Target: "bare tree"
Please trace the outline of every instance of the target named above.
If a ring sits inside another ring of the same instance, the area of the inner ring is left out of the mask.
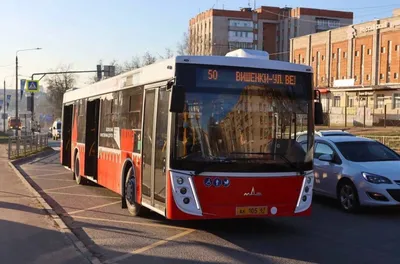
[[[56,72],[65,72],[58,74],[54,75],[50,75],[46,78],[47,86],[47,92],[48,98],[53,110],[56,117],[61,117],[62,103],[64,93],[68,90],[74,87],[76,80],[76,76],[67,72],[71,70],[71,65],[64,65],[55,70],[49,70]]]
[[[152,64],[157,61],[156,57],[152,55],[151,55],[147,50],[143,56],[142,61],[142,66],[144,66]]]
[[[165,50],[165,54],[164,56],[160,56],[160,59],[166,59],[170,58],[174,56],[174,53],[171,48],[166,48]]]
[[[126,61],[124,64],[123,72],[126,72],[135,69],[140,68],[142,64],[140,58],[137,56],[133,56],[130,61]]]
[[[190,47],[190,43],[189,34],[186,32],[184,32],[182,38],[182,39],[177,45],[177,54],[180,55],[191,55],[192,53]]]

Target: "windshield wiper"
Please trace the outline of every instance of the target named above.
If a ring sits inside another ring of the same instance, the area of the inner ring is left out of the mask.
[[[284,160],[287,165],[294,169],[302,175],[306,174],[305,173],[297,164],[290,161],[285,155],[277,153],[265,152],[232,152],[229,154],[233,154],[233,155],[237,154],[241,154],[260,155],[266,155],[277,156]]]

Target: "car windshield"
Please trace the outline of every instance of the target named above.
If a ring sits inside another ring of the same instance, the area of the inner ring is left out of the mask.
[[[236,93],[215,89],[213,93],[192,92],[186,94],[186,111],[182,114],[178,114],[177,123],[176,146],[175,157],[177,161],[203,163],[218,163],[241,164],[242,168],[244,163],[250,164],[254,170],[257,164],[273,164],[288,167],[286,163],[291,162],[304,164],[306,153],[292,135],[297,126],[307,127],[308,101],[294,100],[283,94],[278,93],[272,94],[259,94],[258,90],[267,88],[258,86],[251,86]],[[263,171],[267,170],[264,165]]]
[[[381,161],[400,160],[399,156],[393,151],[379,142],[371,141],[364,141],[360,142],[344,142],[336,143],[338,148],[344,157],[348,160],[355,162],[366,162]]]

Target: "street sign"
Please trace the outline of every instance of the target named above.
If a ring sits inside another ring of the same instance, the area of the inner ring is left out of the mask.
[[[33,93],[39,92],[39,81],[37,80],[27,80],[27,85],[26,92]]]
[[[8,119],[8,113],[2,113],[2,119]]]
[[[23,92],[25,87],[26,81],[26,79],[21,79],[20,82],[20,93],[21,91],[20,96],[22,100]]]

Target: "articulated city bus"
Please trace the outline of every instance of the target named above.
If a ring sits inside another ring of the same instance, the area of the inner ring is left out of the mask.
[[[121,204],[133,215],[140,215],[149,210],[159,213],[169,219],[177,220],[310,215],[311,209],[313,182],[313,134],[315,123],[321,122],[322,114],[321,104],[316,100],[312,83],[312,67],[271,60],[264,58],[248,58],[228,56],[178,56],[92,84],[87,87],[66,92],[63,99],[61,164],[73,171],[73,177],[79,185],[90,180],[121,195]],[[299,130],[308,132],[308,146],[302,149],[293,136]]]

